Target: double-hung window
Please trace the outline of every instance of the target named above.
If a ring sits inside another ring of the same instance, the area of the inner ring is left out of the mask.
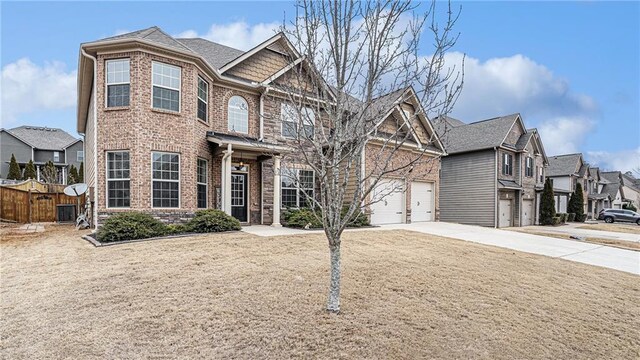
[[[209,85],[202,77],[198,76],[197,107],[197,118],[205,122],[209,121],[208,120],[208,99]]]
[[[296,169],[282,169],[282,174],[281,178],[282,186],[282,207],[289,208],[299,208],[312,206],[312,202],[309,200],[314,198],[314,171],[310,170]]]
[[[130,160],[128,151],[117,151],[113,152],[107,152],[107,206],[110,208],[123,208],[130,207]]]
[[[179,154],[159,152],[152,152],[152,205],[156,208],[179,208],[180,164]]]
[[[53,162],[57,162],[56,163],[60,162],[60,152],[56,151],[55,151],[53,153]]]
[[[77,162],[81,162],[84,161],[84,151],[80,150],[82,151],[77,151]]]
[[[248,133],[248,106],[247,102],[243,97],[239,96],[233,96],[229,99],[228,106],[228,130],[231,131],[241,133]]]
[[[153,108],[179,112],[180,110],[180,97],[181,75],[181,68],[176,66],[154,61],[152,64],[152,77],[153,91],[152,100]]]
[[[106,82],[107,86],[106,107],[122,107],[129,106],[130,98],[130,60],[127,59],[106,60]]]
[[[502,173],[505,175],[513,175],[513,157],[512,155],[507,153],[503,153],[503,158]]]
[[[304,137],[311,138],[314,136],[315,114],[311,108],[305,107],[301,108],[299,112],[295,107],[289,104],[283,103],[281,106],[282,136],[292,138],[298,138],[299,131]]]
[[[197,208],[207,208],[207,199],[208,177],[208,164],[207,160],[201,159],[197,159]]]
[[[525,176],[529,177],[533,177],[534,176],[533,171],[533,158],[531,157],[526,157],[525,164]]]
[[[544,183],[544,180],[543,167],[538,167],[538,175],[539,181],[540,183]]]

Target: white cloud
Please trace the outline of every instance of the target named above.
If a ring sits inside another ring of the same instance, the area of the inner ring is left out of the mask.
[[[592,119],[580,117],[565,117],[559,116],[543,122],[538,128],[545,150],[548,155],[554,155],[580,152],[580,146],[589,132],[593,129],[594,123]]]
[[[635,149],[612,152],[604,151],[588,151],[585,155],[587,161],[593,166],[599,166],[601,170],[620,171],[624,172],[631,171],[635,169],[640,169],[640,147]]]
[[[44,110],[54,110],[72,108],[76,103],[76,86],[77,70],[67,72],[64,62],[47,62],[42,66],[33,63],[27,58],[23,58],[2,67],[1,112],[3,127],[14,122],[19,115]]]
[[[239,21],[225,24],[213,24],[209,29],[207,33],[201,34],[194,30],[186,30],[174,36],[189,38],[200,37],[218,43],[242,50],[248,50],[274,35],[282,24],[277,22],[265,23],[260,23],[251,25],[244,21]]]
[[[593,129],[599,115],[597,103],[589,96],[572,91],[567,80],[559,77],[546,67],[525,56],[519,54],[508,57],[492,58],[484,62],[472,57],[466,57],[465,62],[464,85],[460,98],[456,104],[452,115],[466,122],[470,122],[513,113],[521,113],[527,127],[539,127],[541,137],[548,155],[559,154],[578,151],[587,134]],[[463,54],[455,52],[446,55],[446,64],[461,64]]]

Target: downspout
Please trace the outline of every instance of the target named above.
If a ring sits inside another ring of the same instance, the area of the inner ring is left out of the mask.
[[[93,63],[93,84],[92,88],[93,98],[93,112],[94,126],[93,130],[94,162],[94,192],[93,190],[94,205],[92,209],[93,213],[93,218],[94,228],[97,229],[98,227],[98,198],[97,193],[98,183],[97,179],[98,175],[98,162],[97,139],[97,59],[93,56],[89,54],[81,47],[81,51],[84,56],[91,59]]]
[[[258,141],[261,142],[264,140],[264,98],[267,93],[268,93],[269,89],[269,87],[265,87],[265,91],[260,95],[259,104],[259,137]]]
[[[494,147],[494,159],[495,157],[494,166],[495,175],[494,178],[494,228],[498,228],[498,218],[499,214],[498,209],[498,174],[498,159],[499,159],[497,147]]]

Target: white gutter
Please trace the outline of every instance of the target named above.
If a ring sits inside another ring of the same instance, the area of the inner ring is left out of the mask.
[[[259,137],[258,141],[262,142],[264,139],[264,98],[267,93],[268,93],[269,89],[270,88],[266,87],[264,92],[261,95],[259,101]]]
[[[82,54],[93,61],[93,85],[92,89],[93,97],[93,109],[94,127],[93,131],[94,151],[94,188],[93,193],[94,201],[94,205],[92,209],[93,213],[93,218],[94,228],[97,229],[98,225],[98,198],[97,194],[98,182],[97,178],[98,174],[98,160],[97,137],[97,59],[89,54],[81,47]],[[83,148],[87,145],[83,142]]]

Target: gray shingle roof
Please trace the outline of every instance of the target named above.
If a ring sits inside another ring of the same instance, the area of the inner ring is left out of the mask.
[[[600,173],[602,178],[606,180],[610,183],[620,183],[620,179],[621,173],[618,171],[612,171],[608,172],[602,172]]]
[[[91,42],[87,44],[116,40],[127,39],[136,39],[145,40],[161,46],[189,53],[200,56],[215,69],[218,69],[246,52],[200,38],[184,38],[176,39],[164,32],[156,26],[149,28],[119,35],[106,38]]]
[[[501,146],[505,138],[516,120],[520,114],[509,115],[452,127],[447,127],[446,132],[438,133],[445,147],[446,151],[450,154],[481,150]],[[442,121],[438,128],[443,129]]]
[[[622,183],[623,185],[640,191],[640,187],[638,187],[638,183],[637,180],[639,179],[636,179],[632,176],[628,175],[624,173],[620,173],[622,179]]]
[[[48,150],[57,150],[61,151],[79,140],[61,129],[56,128],[52,128],[29,126],[21,126],[11,129],[6,129],[5,131],[31,146],[37,149]]]
[[[200,55],[214,68],[219,69],[240,56],[245,52],[240,50],[223,45],[200,38],[179,38],[178,41]]]
[[[535,131],[534,129],[529,129],[519,138],[514,147],[518,150],[523,150],[526,146],[533,135],[534,135]]]
[[[615,199],[620,187],[620,183],[609,183],[604,185],[602,191],[599,193],[608,195],[612,198],[610,199]]]
[[[575,173],[579,162],[583,154],[577,153],[575,154],[571,154],[561,155],[549,157],[549,166],[547,172],[547,176],[567,176],[571,175]]]

